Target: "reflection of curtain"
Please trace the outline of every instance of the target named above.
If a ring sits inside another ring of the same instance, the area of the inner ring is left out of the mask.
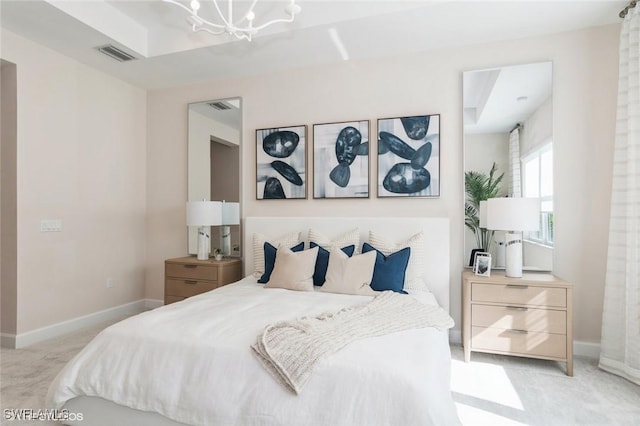
[[[610,219],[609,240],[601,341],[600,367],[634,382],[640,385],[640,69],[640,6],[630,10],[623,24],[620,39],[620,52],[617,117]]]
[[[509,168],[508,172],[509,184],[509,196],[514,197],[522,197],[521,184],[520,150],[520,125],[513,130],[511,132],[509,138]]]

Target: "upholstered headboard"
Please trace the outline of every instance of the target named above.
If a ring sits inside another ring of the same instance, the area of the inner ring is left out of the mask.
[[[260,233],[270,238],[275,238],[292,231],[299,231],[301,241],[307,241],[308,230],[312,228],[328,237],[333,237],[355,228],[360,229],[361,243],[367,241],[370,229],[391,240],[399,241],[404,240],[420,231],[425,233],[426,241],[425,254],[426,271],[424,275],[425,281],[441,306],[448,311],[449,307],[449,287],[450,283],[449,264],[449,218],[384,217],[248,217],[244,221],[243,231],[244,235],[244,268],[245,276],[253,273],[253,233]]]

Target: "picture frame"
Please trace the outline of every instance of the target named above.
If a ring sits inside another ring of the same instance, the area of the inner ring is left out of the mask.
[[[478,252],[475,257],[474,267],[473,270],[476,275],[489,277],[491,273],[491,262],[492,264],[491,254],[487,252]]]
[[[256,200],[275,199],[307,199],[306,175],[307,163],[307,125],[302,125],[261,129],[256,130]]]
[[[370,120],[358,120],[332,123],[318,124],[313,124],[313,199],[341,198],[369,198],[369,177],[370,169],[369,150]]]
[[[377,194],[378,198],[387,197],[440,197],[440,114],[424,115],[379,119],[377,123],[378,151],[378,177]]]

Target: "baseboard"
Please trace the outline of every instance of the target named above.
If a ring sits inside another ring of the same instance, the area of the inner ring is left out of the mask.
[[[581,358],[599,359],[600,353],[601,348],[599,343],[588,342],[578,341],[574,341],[574,356],[583,357]]]
[[[2,335],[2,339],[3,347],[22,348],[73,332],[127,315],[133,315],[148,310],[146,298],[138,301],[132,302],[86,315],[47,326],[34,330],[13,336],[9,335]],[[9,346],[4,346],[5,341]]]
[[[574,353],[574,356],[585,358],[595,359],[599,359],[600,355],[600,344],[596,343],[579,341],[574,341],[573,349]],[[449,340],[450,344],[458,345],[462,345],[461,331],[457,329],[451,329],[449,332]]]
[[[449,334],[449,340],[450,344],[459,345],[463,344],[462,343],[461,332],[459,329],[450,329]]]
[[[145,299],[144,302],[144,306],[149,310],[155,309],[164,305],[164,301],[163,300],[153,299]]]
[[[0,347],[14,349],[15,347],[16,335],[14,334],[4,333],[0,333]]]

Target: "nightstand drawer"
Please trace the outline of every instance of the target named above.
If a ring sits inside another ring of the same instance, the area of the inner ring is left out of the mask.
[[[472,327],[472,349],[477,350],[485,350],[527,356],[531,356],[566,359],[567,353],[566,348],[567,342],[567,335],[535,332],[523,332],[516,330],[507,330],[496,328]]]
[[[168,263],[166,263],[166,275],[169,277],[175,277],[196,280],[209,280],[214,281],[218,279],[218,268],[214,266],[208,265]]]
[[[167,279],[166,281],[165,294],[168,296],[189,297],[212,290],[218,287],[217,283],[213,282],[192,280],[176,279]]]
[[[514,284],[492,284],[472,283],[471,294],[471,300],[474,302],[483,302],[513,304],[520,304],[534,306],[561,307],[566,307],[567,303],[566,291],[564,288],[522,285]]]
[[[474,304],[472,307],[472,326],[477,327],[488,327],[504,329],[514,329],[531,331],[552,333],[566,335],[566,311],[522,307],[514,306],[497,306]]]

